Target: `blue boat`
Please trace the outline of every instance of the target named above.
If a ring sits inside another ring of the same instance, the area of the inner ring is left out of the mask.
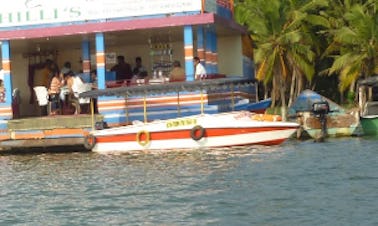
[[[244,110],[261,114],[265,113],[266,109],[270,107],[272,102],[271,98],[267,98],[269,99],[265,99],[258,102],[245,104],[243,105],[236,105],[234,109],[238,111],[239,110]]]

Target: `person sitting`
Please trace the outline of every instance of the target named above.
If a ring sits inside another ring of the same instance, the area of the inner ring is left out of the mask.
[[[91,70],[90,75],[90,81],[92,84],[92,89],[97,89],[98,87],[98,83],[97,70],[93,69],[95,70]]]
[[[130,64],[126,63],[125,60],[124,56],[120,56],[122,55],[118,56],[117,57],[117,64],[112,67],[111,70],[112,72],[113,70],[116,74],[115,78],[116,78],[117,83],[122,83],[126,80],[130,81],[132,79],[133,75]]]
[[[143,79],[147,77],[148,75],[147,71],[144,67],[143,65],[142,67],[142,61],[141,57],[136,57],[135,60],[136,65],[133,70],[133,75],[137,77],[137,79]]]
[[[67,88],[67,94],[66,92],[65,103],[66,105],[73,106],[75,109],[75,114],[79,114],[81,113],[81,109],[78,97],[78,91],[79,87],[83,84],[83,82],[80,77],[74,75],[72,71],[68,72],[63,75],[64,77],[65,84]]]
[[[193,60],[194,60],[195,72],[195,80],[203,79],[206,78],[207,74],[205,67],[201,64],[200,59],[199,57],[194,57]]]
[[[13,119],[17,119],[20,118],[20,111],[21,97],[20,90],[19,88],[15,88],[12,92],[12,105]]]
[[[185,71],[181,66],[180,62],[176,60],[176,61],[173,62],[173,68],[169,74],[169,81],[172,82],[179,82],[184,81],[186,80]]]
[[[50,83],[50,85],[48,91],[51,108],[50,109],[50,115],[57,115],[60,109],[60,97],[59,99],[61,84],[61,79],[59,74],[58,71],[55,71]]]
[[[60,72],[62,73],[60,74],[65,74],[71,71],[73,72],[71,64],[68,60],[67,62],[65,62]]]

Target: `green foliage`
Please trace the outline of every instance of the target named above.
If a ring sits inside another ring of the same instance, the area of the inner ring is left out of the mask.
[[[343,1],[335,1],[331,3],[332,8],[327,9],[323,16],[330,21],[331,27],[324,30],[324,34],[328,35],[329,39],[329,45],[324,54],[326,56],[334,58],[333,65],[328,69],[328,74],[338,74],[340,83],[339,86],[340,91],[344,91],[349,87],[353,85],[360,76],[369,76],[374,74],[375,67],[377,69],[378,55],[378,29],[377,25],[378,19],[376,2],[372,0],[365,1],[357,0],[345,0]]]
[[[240,24],[246,24],[256,45],[255,56],[255,61],[258,67],[257,78],[268,84],[272,82],[274,77],[279,81],[289,84],[290,78],[293,71],[297,71],[302,76],[311,81],[315,73],[314,66],[314,62],[316,54],[313,47],[315,35],[309,34],[309,25],[313,26],[324,23],[324,18],[316,14],[319,8],[324,7],[328,4],[326,0],[314,0],[310,1],[292,0],[245,0],[238,3],[236,9],[236,17]],[[274,90],[272,92],[280,93]]]
[[[378,73],[378,17],[377,12],[378,0],[235,0],[235,17],[238,22],[247,26],[255,43],[255,61],[258,68],[259,79],[263,80],[265,84],[270,84],[274,76],[279,77],[289,76],[288,82],[293,71],[297,71],[310,83],[313,79],[315,74],[323,74],[316,72],[315,63],[320,62],[320,68],[329,75],[337,75],[339,79],[338,89],[342,92],[352,86],[360,76],[368,76]],[[327,59],[331,59],[330,65]]]

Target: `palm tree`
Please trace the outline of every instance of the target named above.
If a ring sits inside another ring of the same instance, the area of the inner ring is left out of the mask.
[[[334,7],[329,9],[326,15],[332,27],[329,28],[328,33],[332,41],[324,55],[334,57],[334,62],[327,72],[329,74],[338,73],[339,77],[339,90],[341,93],[349,88],[349,91],[354,93],[356,79],[362,76],[367,77],[378,73],[378,21],[377,6],[378,4],[376,0],[341,0],[333,2]]]
[[[264,84],[272,84],[272,107],[277,96],[281,98],[281,106],[286,108],[286,90],[287,84],[291,81],[290,97],[289,104],[292,100],[295,87],[300,90],[303,76],[310,82],[314,74],[314,60],[316,55],[313,49],[313,38],[304,25],[309,21],[320,23],[319,19],[323,20],[325,19],[310,13],[318,7],[327,5],[327,1],[323,0],[304,1],[298,0],[246,0],[237,2],[235,9],[236,11],[235,16],[239,23],[247,25],[256,46],[254,58],[257,66],[256,78],[264,82]]]

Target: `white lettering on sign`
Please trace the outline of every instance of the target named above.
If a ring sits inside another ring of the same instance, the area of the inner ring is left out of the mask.
[[[101,20],[139,16],[144,16],[175,13],[185,12],[200,11],[202,6],[201,0],[114,0],[66,0],[62,1],[42,0],[13,0],[11,4],[3,4],[0,8],[0,28],[20,26],[38,25],[55,23],[78,22],[85,22],[89,20]]]

